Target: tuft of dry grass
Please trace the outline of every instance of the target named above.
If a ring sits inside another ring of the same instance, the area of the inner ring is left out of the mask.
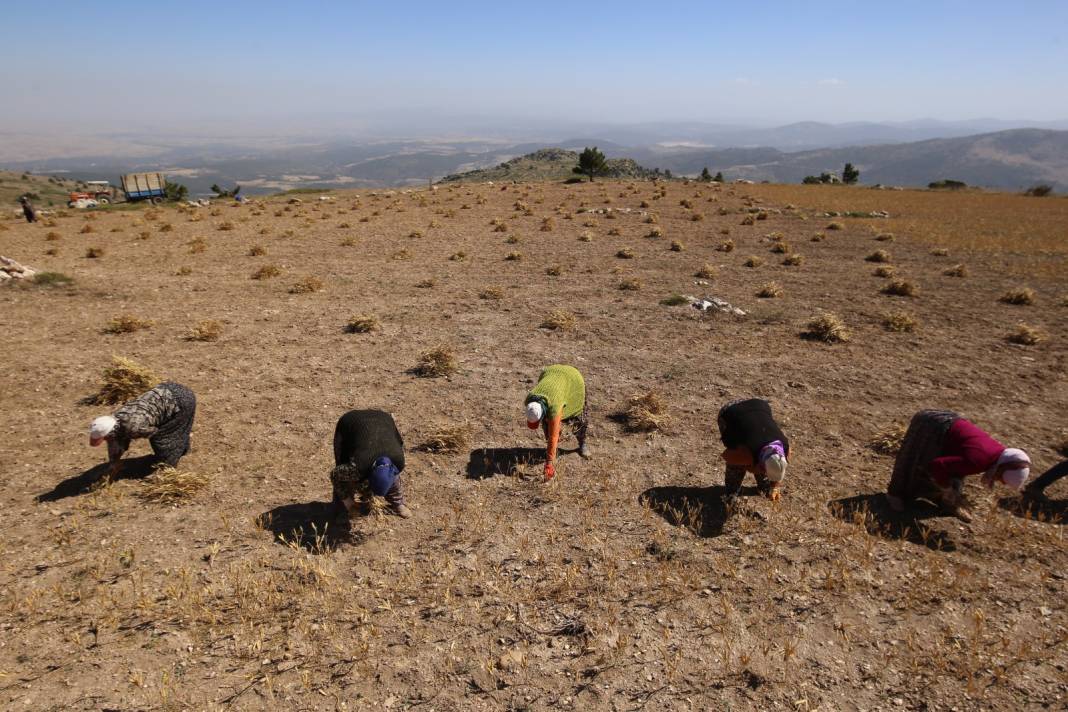
[[[391,255],[391,259],[399,261],[410,260],[413,256],[412,252],[406,248],[402,248],[396,251]]]
[[[711,264],[705,262],[694,274],[695,277],[701,279],[713,279],[717,276],[718,268]]]
[[[885,278],[889,278],[894,276],[896,271],[893,266],[882,266],[877,268],[873,271],[873,275],[878,277]]]
[[[892,423],[885,427],[875,434],[868,444],[871,449],[879,454],[891,456],[896,455],[900,448],[906,432],[906,427],[898,423]]]
[[[572,330],[577,324],[577,318],[575,314],[567,310],[559,309],[549,312],[540,324],[540,328],[552,330]]]
[[[109,334],[119,334],[130,333],[151,328],[156,323],[152,320],[144,319],[128,314],[124,314],[116,317],[113,317],[104,328],[103,332]]]
[[[564,269],[562,265],[552,265],[546,268],[546,274],[549,276],[560,276],[564,273]]]
[[[631,432],[650,432],[663,430],[669,421],[665,399],[658,393],[654,391],[650,391],[643,394],[634,394],[628,400],[627,405],[622,414],[622,420],[627,430]]]
[[[421,353],[417,364],[413,370],[416,375],[429,378],[444,377],[455,373],[458,368],[458,363],[452,348],[446,345],[437,345]]]
[[[94,405],[110,405],[122,403],[142,394],[156,385],[161,381],[152,371],[129,359],[123,357],[113,356],[111,365],[105,368],[102,375],[103,381],[97,393],[86,399],[87,403]]]
[[[441,454],[448,454],[464,452],[469,448],[471,441],[471,426],[465,423],[460,425],[442,428],[432,433],[420,448],[426,451]]]
[[[350,317],[344,330],[349,333],[369,333],[380,330],[381,326],[381,322],[376,316],[368,314],[355,314]]]
[[[914,332],[918,325],[917,320],[910,314],[904,311],[894,311],[883,314],[882,324],[885,330],[897,333],[901,333]]]
[[[175,273],[176,276],[187,276],[192,274],[192,268],[188,266],[181,266]]]
[[[52,241],[59,240],[61,236],[59,232],[53,231],[49,231],[45,237],[46,241]]]
[[[839,231],[844,229],[844,224],[835,221],[828,224],[825,228],[825,230],[832,231]]]
[[[751,268],[755,268],[759,267],[764,264],[764,260],[762,258],[755,256],[749,256],[743,264],[746,267]]]
[[[555,228],[555,222],[552,217],[545,217],[542,221],[540,228],[540,231],[545,232],[552,232]]]
[[[894,240],[894,235],[890,233],[883,233],[876,235],[875,240],[882,242],[890,242]]]
[[[826,238],[825,233],[821,232],[816,232],[810,239],[811,242],[821,242]]]
[[[685,247],[681,241],[675,240],[671,242],[669,249],[674,252],[679,252],[684,251]]]
[[[771,252],[775,254],[786,254],[790,252],[790,247],[788,243],[780,240],[775,243],[772,247]]]
[[[282,274],[282,270],[278,266],[271,264],[260,266],[251,276],[251,279],[256,280],[264,280],[276,277]]]
[[[804,261],[804,256],[796,253],[789,254],[783,259],[782,264],[786,266],[800,266]]]
[[[186,340],[190,341],[205,342],[216,342],[221,336],[224,328],[222,323],[216,320],[203,320],[192,327],[186,336]]]
[[[523,258],[523,253],[518,251],[514,251],[507,254],[504,259],[507,261],[521,261]]]
[[[1034,305],[1036,300],[1036,294],[1034,290],[1028,287],[1010,289],[999,298],[999,302],[1012,305]]]
[[[635,256],[633,249],[629,247],[624,247],[616,252],[616,257],[622,259],[633,259]]]
[[[95,230],[92,224],[87,223],[78,231],[82,234],[86,234],[93,233]]]
[[[203,253],[207,248],[207,242],[201,237],[196,237],[188,243],[190,254],[194,254]]]
[[[468,254],[464,251],[459,251],[449,256],[449,261],[460,262],[465,260]]]
[[[621,236],[621,229],[618,227],[612,227],[606,232],[610,236]]]
[[[735,248],[735,242],[731,239],[722,242],[716,247],[717,251],[728,253],[733,252]]]
[[[877,250],[869,255],[864,259],[869,262],[880,263],[887,263],[891,262],[891,256],[886,250]]]
[[[826,312],[812,319],[807,323],[804,335],[809,338],[829,343],[839,343],[849,341],[850,333],[841,318],[831,312]]]
[[[755,224],[755,217],[752,215],[748,215],[744,218],[740,224],[744,226],[750,226]]]
[[[887,295],[911,297],[917,295],[918,289],[914,283],[908,280],[902,279],[894,279],[883,288],[882,292]]]
[[[225,221],[217,226],[217,230],[222,231],[231,231],[237,228],[236,227],[233,222],[229,221]]]
[[[248,256],[262,256],[267,254],[267,250],[261,245],[257,244],[250,247],[247,253]]]
[[[930,254],[933,256],[944,257],[949,255],[949,250],[946,248],[936,248],[931,250]]]
[[[646,236],[649,238],[661,238],[663,235],[663,229],[659,226],[654,226],[649,231]]]
[[[318,292],[323,290],[324,284],[321,279],[313,275],[308,275],[292,285],[288,291],[291,294],[302,294]]]
[[[88,247],[85,253],[85,257],[91,259],[96,259],[102,257],[104,254],[104,249],[99,247]]]
[[[776,298],[782,296],[784,292],[783,288],[775,282],[768,282],[761,286],[756,292],[756,296],[760,298]]]
[[[409,232],[409,238],[416,239],[420,239],[424,237],[423,231],[416,229]]]
[[[1045,334],[1039,329],[1022,323],[1017,326],[1016,331],[1012,332],[1006,337],[1008,341],[1015,344],[1031,346],[1037,344],[1045,339]]]
[[[437,283],[434,278],[428,278],[422,280],[414,285],[418,288],[423,289],[429,289],[435,287]]]
[[[639,278],[633,277],[622,279],[617,288],[622,291],[638,291],[645,285]]]
[[[483,289],[478,293],[479,298],[485,300],[499,300],[503,298],[504,293],[502,288],[495,286],[491,286]]]
[[[173,506],[185,503],[207,487],[210,481],[207,475],[191,471],[178,469],[165,465],[159,467],[150,475],[142,481],[142,486],[137,496],[143,500],[154,503]]]
[[[954,266],[943,270],[942,274],[946,276],[961,278],[968,277],[968,270],[965,264],[958,264]]]

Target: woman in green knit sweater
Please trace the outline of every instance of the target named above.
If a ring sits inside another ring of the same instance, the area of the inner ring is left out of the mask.
[[[555,463],[562,425],[565,420],[571,424],[578,441],[580,455],[584,458],[589,458],[589,450],[586,441],[588,426],[588,410],[586,389],[583,377],[577,369],[571,366],[558,364],[547,367],[541,372],[537,385],[530,391],[525,400],[527,424],[532,429],[542,426],[547,442],[547,453],[544,471],[545,481],[551,480],[555,474]]]

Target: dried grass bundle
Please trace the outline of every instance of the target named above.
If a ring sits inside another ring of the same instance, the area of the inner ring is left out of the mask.
[[[442,428],[431,434],[421,448],[429,452],[446,454],[451,453],[456,453],[464,451],[469,447],[471,438],[471,428],[467,423],[456,426]]]
[[[885,455],[896,455],[900,448],[906,432],[905,426],[897,423],[893,423],[880,430],[869,442],[869,447],[876,452]]]
[[[113,334],[119,334],[130,333],[149,328],[155,325],[155,321],[141,318],[127,314],[115,317],[113,317],[103,329],[104,333]]]
[[[666,411],[666,403],[663,397],[655,391],[650,391],[643,394],[636,394],[631,396],[623,413],[623,421],[628,431],[635,432],[650,432],[663,430],[669,421]]]
[[[208,477],[201,473],[178,469],[165,465],[157,468],[154,473],[143,480],[143,485],[138,495],[142,500],[165,505],[177,505],[185,502],[207,487],[210,481]]]
[[[158,376],[148,369],[133,361],[123,357],[113,356],[111,365],[105,368],[103,372],[103,382],[98,392],[87,399],[88,404],[99,405],[109,405],[123,403],[141,394],[150,389],[160,382]]]
[[[367,314],[357,314],[350,317],[345,329],[349,333],[368,333],[380,330],[381,326],[380,320],[376,316]]]
[[[415,374],[421,377],[441,377],[450,375],[457,370],[458,364],[452,349],[445,345],[439,345],[422,352],[414,370]]]
[[[834,314],[828,312],[810,320],[806,326],[805,337],[829,343],[841,343],[849,340],[850,334],[841,318]]]
[[[209,342],[213,342],[219,339],[223,331],[223,324],[216,320],[204,320],[192,327],[186,337],[188,341]]]
[[[577,317],[571,312],[566,310],[558,309],[549,313],[540,324],[540,328],[544,328],[552,330],[569,330],[575,327],[577,323]]]

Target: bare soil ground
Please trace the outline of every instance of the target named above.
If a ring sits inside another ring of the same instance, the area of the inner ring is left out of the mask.
[[[1062,458],[1068,403],[1063,200],[935,195],[943,209],[919,208],[914,194],[856,189],[776,197],[774,187],[599,182],[591,185],[458,185],[430,191],[335,194],[336,201],[271,199],[244,206],[73,214],[40,225],[0,222],[0,252],[28,265],[69,274],[73,287],[24,285],[0,290],[2,439],[0,443],[0,705],[7,709],[870,710],[1064,709],[1068,698],[1066,480],[1049,490],[1054,504],[1029,518],[1005,492],[968,487],[978,516],[970,526],[927,509],[896,519],[881,504],[893,459],[868,447],[875,433],[925,407],[956,408],[1005,442],[1028,449],[1039,470]],[[120,480],[96,485],[104,452],[87,447],[87,423],[106,409],[82,405],[112,355],[126,356],[194,389],[199,400],[192,450],[180,469],[210,476],[209,487],[179,507],[144,501],[144,441],[136,444]],[[332,431],[338,416],[354,406],[392,410],[412,450],[404,478],[415,518],[373,515],[355,520],[347,533],[327,525]],[[750,494],[732,517],[717,502],[723,477],[714,417],[725,400],[756,395],[770,400],[796,448],[780,503]],[[566,451],[553,483],[540,482],[540,438],[523,423],[522,400],[542,365],[573,363],[587,375],[593,412],[590,462]],[[968,223],[1003,222],[1005,210],[1048,230],[1037,248],[1012,237],[973,247],[942,242]],[[664,432],[631,435],[613,418],[631,395],[653,390],[665,397],[671,421]],[[422,351],[442,343],[454,349],[460,368],[446,379],[411,374]],[[739,318],[658,303],[672,293],[722,297],[751,313]],[[469,423],[472,447],[454,455],[416,450],[441,427]],[[838,314],[853,336],[834,345],[800,338],[807,322],[827,310]],[[867,256],[879,248],[918,293],[888,297]],[[850,210],[887,210],[896,226],[894,241],[876,241],[887,221],[822,216],[829,194]],[[108,321],[124,313],[156,323],[133,333],[104,334]],[[578,320],[570,332],[539,329],[547,312],[570,309]],[[919,324],[914,332],[888,332],[881,322],[888,311],[907,311]],[[1031,347],[1006,341],[1022,321],[1047,337]],[[1004,304],[998,296],[1022,285],[1036,290],[1034,306]],[[380,331],[344,333],[353,313],[378,317]],[[222,322],[218,341],[186,340],[204,319]],[[754,296],[767,281],[782,286],[777,299]],[[282,274],[254,281],[250,275],[270,264]],[[962,262],[967,278],[942,274]],[[715,277],[693,277],[707,263]]]

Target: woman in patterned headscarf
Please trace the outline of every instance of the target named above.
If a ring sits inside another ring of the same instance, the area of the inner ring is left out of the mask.
[[[110,475],[118,473],[120,459],[129,448],[133,439],[148,438],[154,453],[161,462],[172,467],[189,451],[191,431],[195,414],[196,398],[190,389],[178,383],[164,382],[133,400],[126,403],[112,415],[102,416],[92,421],[90,428],[90,445],[95,447],[107,441]]]

